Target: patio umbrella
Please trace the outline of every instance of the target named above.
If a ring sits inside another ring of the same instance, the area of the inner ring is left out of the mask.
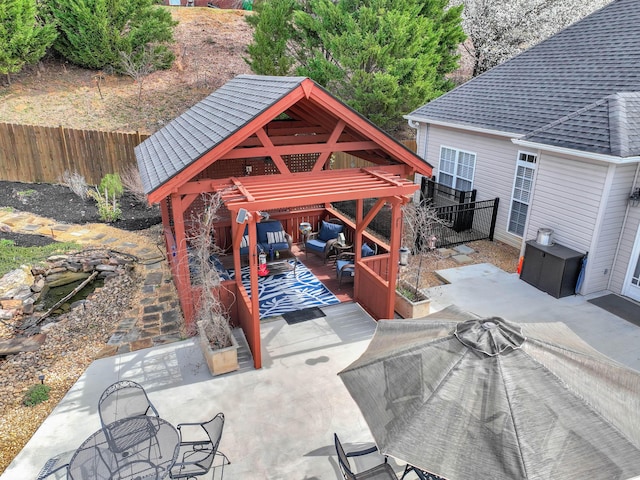
[[[622,366],[591,348],[562,323],[516,324],[497,318],[479,318],[451,307],[422,319],[381,320],[365,353],[339,374],[362,413],[381,452],[449,480],[491,479],[568,480],[605,480],[626,479],[640,474],[640,373]]]

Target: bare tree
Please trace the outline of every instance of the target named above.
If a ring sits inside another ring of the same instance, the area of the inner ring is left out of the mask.
[[[403,226],[402,239],[403,245],[411,250],[412,254],[410,257],[410,267],[404,269],[405,275],[413,278],[402,278],[407,283],[411,280],[415,281],[415,285],[414,289],[416,293],[419,291],[423,265],[424,255],[433,255],[437,254],[435,247],[437,239],[435,235],[439,228],[446,223],[440,218],[439,218],[435,209],[424,201],[419,202],[412,201],[402,207],[403,213]]]
[[[611,2],[613,0],[451,0],[454,5],[464,4],[463,16],[463,27],[470,40],[463,45],[474,61],[473,76],[475,77],[556,33],[562,29]]]
[[[196,319],[203,328],[203,332],[212,348],[224,348],[232,345],[231,338],[232,333],[229,323],[229,315],[220,299],[221,277],[219,271],[210,260],[212,255],[220,255],[223,251],[215,244],[214,226],[218,219],[218,212],[222,205],[221,192],[214,194],[201,194],[204,207],[199,213],[192,216],[192,225],[191,234],[187,239],[190,247],[189,254],[194,282],[199,285],[199,296],[197,300]]]
[[[147,45],[141,50],[136,50],[129,52],[120,51],[120,67],[124,73],[134,79],[138,86],[138,103],[140,103],[142,91],[143,83],[147,76],[156,71],[156,58],[151,47]]]

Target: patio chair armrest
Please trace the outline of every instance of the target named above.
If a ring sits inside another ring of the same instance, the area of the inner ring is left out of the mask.
[[[202,425],[207,422],[187,422],[185,423],[176,424],[178,425],[176,427],[179,431],[182,426],[202,426]]]
[[[159,418],[160,416],[158,412],[154,406],[149,401],[149,406],[146,413],[148,415],[149,410],[151,410],[154,414],[155,416]]]
[[[324,250],[325,257],[328,257],[331,251],[332,251],[333,245],[337,243],[337,238],[333,238],[335,239],[330,239],[326,241],[325,245]]]
[[[342,252],[340,253],[339,253],[336,259],[337,260],[355,260],[355,253],[351,252]]]
[[[352,457],[365,455],[377,452],[378,450],[377,445],[376,447],[375,445],[371,447],[366,449],[347,453],[346,454],[347,457]],[[386,456],[385,458],[385,463],[386,461]]]
[[[306,238],[307,241],[315,239],[317,239],[319,232],[312,232],[308,234]]]

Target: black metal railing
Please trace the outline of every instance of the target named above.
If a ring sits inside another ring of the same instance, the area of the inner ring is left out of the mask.
[[[439,218],[443,220],[443,224],[436,224],[432,229],[432,233],[436,238],[436,247],[441,248],[453,246],[468,242],[487,239],[492,241],[494,236],[497,212],[499,204],[499,198],[494,199],[439,207],[434,207]]]
[[[441,206],[455,204],[469,203],[476,200],[476,190],[467,191],[459,190],[453,188],[436,182],[433,180],[426,177],[423,177],[421,181],[421,200],[426,202],[435,206]]]
[[[494,236],[497,212],[500,198],[475,202],[476,190],[468,192],[459,191],[428,180],[426,186],[432,185],[433,191],[444,192],[439,201],[434,201],[434,196],[428,197],[428,191],[422,190],[422,196],[424,203],[435,210],[442,223],[434,225],[428,233],[436,237],[436,248],[442,248],[449,247],[468,242],[487,239],[492,241]],[[390,236],[391,213],[389,207],[384,207],[374,218],[367,228],[370,232],[388,240]],[[340,202],[334,202],[333,206],[350,218],[355,218],[355,201],[344,201]],[[375,203],[377,199],[365,199],[363,211],[365,216]],[[448,201],[442,199],[448,197]]]

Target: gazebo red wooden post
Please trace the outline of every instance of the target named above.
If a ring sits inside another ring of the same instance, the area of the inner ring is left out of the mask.
[[[394,197],[391,201],[392,207],[391,230],[389,263],[388,268],[388,287],[387,291],[388,299],[387,303],[388,313],[387,318],[394,318],[395,293],[398,273],[399,250],[401,246],[402,218],[402,212],[401,207],[404,202],[398,197]]]
[[[193,328],[194,316],[193,300],[188,262],[188,257],[184,216],[185,207],[180,194],[174,193],[171,197],[172,211],[174,223],[174,228],[176,248],[176,260],[177,258],[176,270],[178,273],[178,284],[179,296],[184,315],[187,330]]]

